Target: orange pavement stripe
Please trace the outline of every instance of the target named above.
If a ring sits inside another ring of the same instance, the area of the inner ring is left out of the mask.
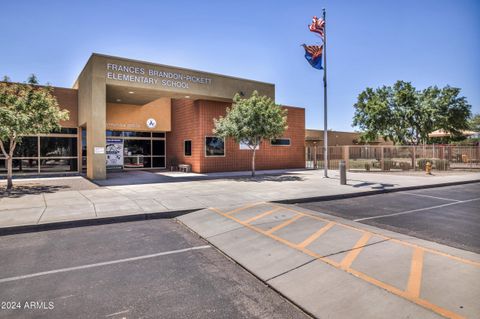
[[[270,229],[265,233],[270,234],[283,228],[289,225],[297,220],[303,216],[298,214],[296,215],[290,219]]]
[[[269,215],[276,211],[280,210],[279,208],[275,208],[270,210],[253,217],[243,222],[248,224],[256,220],[261,219],[261,218]]]
[[[246,209],[262,204],[263,203],[252,203],[254,204],[250,204],[242,206],[230,211],[221,214],[229,215]]]
[[[329,222],[306,239],[301,243],[296,246],[299,248],[304,248],[306,247],[322,235],[335,225],[335,223],[333,222]]]
[[[376,236],[380,237],[384,239],[388,239],[389,241],[398,243],[407,246],[417,248],[421,248],[427,252],[443,256],[457,261],[477,267],[480,267],[480,262],[474,261],[446,253],[433,249],[425,247],[420,246],[416,244],[411,243],[390,237],[383,235],[379,233],[348,225],[340,222],[335,222],[338,226],[347,228],[363,232],[369,232]],[[283,207],[286,209],[298,213],[303,214],[304,216],[323,221],[330,221],[318,216],[312,215],[311,213],[303,212],[287,207]]]
[[[413,297],[406,292],[367,275],[361,272],[351,268],[343,269],[343,270],[363,280],[379,287],[415,303],[425,308],[433,311],[447,318],[454,319],[463,319],[466,318],[456,313],[419,298],[417,297]],[[215,208],[210,208],[215,212],[225,217],[233,220],[246,227],[263,234],[272,239],[282,243],[292,248],[298,249],[306,254],[334,267],[342,270],[339,263],[333,261],[325,257],[323,257],[305,248],[301,248],[297,245],[277,236],[268,233],[268,232],[254,226],[247,224],[236,218],[228,215]]]
[[[412,257],[410,274],[407,287],[406,293],[417,299],[420,295],[421,284],[422,278],[423,262],[424,250],[420,248],[414,248]]]
[[[371,238],[372,234],[368,232],[365,232],[362,237],[358,240],[354,247],[351,250],[344,258],[340,264],[341,268],[345,269],[350,267],[353,262],[357,257],[367,243],[370,238]]]
[[[404,291],[369,276],[359,271],[350,268],[345,270],[345,271],[354,275],[368,282],[386,290],[397,295],[415,303],[425,308],[433,311],[447,318],[456,319],[463,319],[466,318],[454,312],[431,303],[423,299],[413,297]]]

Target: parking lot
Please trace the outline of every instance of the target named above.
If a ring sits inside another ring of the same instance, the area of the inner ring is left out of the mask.
[[[306,318],[305,314],[207,243],[173,220],[150,220],[145,221],[58,230],[0,237],[0,299],[2,306],[0,317],[5,318],[274,318]]]
[[[344,218],[386,229],[473,252],[480,253],[480,183],[473,183],[463,185],[425,189],[335,200],[305,203],[297,205],[311,210]]]
[[[179,217],[182,222],[250,271],[317,318],[477,318],[480,313],[478,299],[480,288],[476,283],[480,277],[480,255],[473,252],[459,249],[330,215],[323,209],[317,206],[315,211],[304,207],[263,202],[253,204],[218,208],[214,207]],[[385,207],[394,207],[397,211],[395,216],[407,216],[431,207],[431,202],[424,203],[421,208],[405,199],[403,194],[388,194],[389,198],[384,201]],[[476,214],[477,208],[464,209],[464,203],[474,202],[467,192],[458,191],[458,200],[434,205],[443,209],[449,203],[461,204],[466,218]],[[373,214],[359,201],[359,210],[353,201],[350,219],[360,219],[375,216],[384,218],[385,212]],[[461,226],[457,222],[447,236],[454,239],[454,232],[461,232]],[[472,231],[465,236],[476,242],[478,236]],[[434,195],[423,194],[422,196],[408,195],[414,198],[421,197],[432,199]],[[356,202],[373,196],[367,196],[351,200]],[[476,248],[474,242],[466,241]],[[368,218],[363,223],[371,223]],[[432,225],[442,224],[437,221]]]

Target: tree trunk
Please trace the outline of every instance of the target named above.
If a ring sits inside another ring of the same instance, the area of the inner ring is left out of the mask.
[[[0,148],[2,152],[5,156],[6,157],[7,173],[7,191],[10,191],[13,187],[12,177],[13,175],[13,153],[16,146],[15,135],[11,137],[10,137],[8,154],[5,149],[4,144],[1,140],[0,143]]]
[[[256,145],[253,150],[252,159],[252,177],[256,176],[255,175],[255,161]]]
[[[7,191],[11,190],[13,187],[12,177],[13,173],[13,160],[11,156],[10,155],[7,159]]]

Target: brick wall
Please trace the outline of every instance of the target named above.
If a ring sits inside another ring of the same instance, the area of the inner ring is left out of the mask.
[[[251,170],[251,150],[239,150],[239,145],[231,139],[227,139],[225,146],[225,157],[205,157],[205,136],[213,136],[213,119],[225,114],[228,103],[203,100],[192,101],[188,100],[172,100],[172,132],[167,134],[167,157],[177,157],[180,163],[186,163],[192,165],[193,172],[213,172],[247,170]],[[305,162],[304,140],[305,136],[305,116],[304,109],[293,107],[285,107],[288,111],[288,128],[282,137],[291,139],[291,146],[272,146],[269,141],[264,141],[256,153],[256,169],[304,168]],[[183,139],[192,139],[192,157],[183,157]]]
[[[200,172],[200,167],[201,141],[198,135],[198,128],[199,110],[194,101],[186,99],[172,99],[171,104],[171,125],[172,131],[166,134],[166,144],[167,168],[170,167],[172,159],[176,158],[177,164],[191,164],[193,172]],[[192,156],[184,156],[184,141],[189,139],[192,140]]]
[[[78,91],[75,89],[62,88],[58,87],[53,87],[53,95],[55,96],[60,107],[60,109],[65,109],[69,111],[69,120],[60,122],[60,125],[66,127],[78,127]]]

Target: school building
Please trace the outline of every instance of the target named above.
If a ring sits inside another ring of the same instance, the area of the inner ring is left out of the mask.
[[[230,139],[216,138],[212,132],[214,125],[213,119],[225,114],[236,92],[248,98],[254,90],[275,99],[275,88],[273,84],[147,62],[93,53],[71,89],[55,87],[53,92],[61,108],[70,111],[70,119],[61,123],[62,130],[43,135],[24,137],[14,156],[14,174],[39,174],[65,172],[79,173],[84,171],[89,179],[106,179],[108,170],[165,169],[182,164],[189,164],[193,172],[208,172],[250,170],[251,153],[245,145],[239,144]],[[262,143],[256,155],[256,169],[305,168],[305,112],[303,108],[283,106],[288,112],[288,128],[280,138]],[[5,160],[0,157],[0,174],[5,174]]]

